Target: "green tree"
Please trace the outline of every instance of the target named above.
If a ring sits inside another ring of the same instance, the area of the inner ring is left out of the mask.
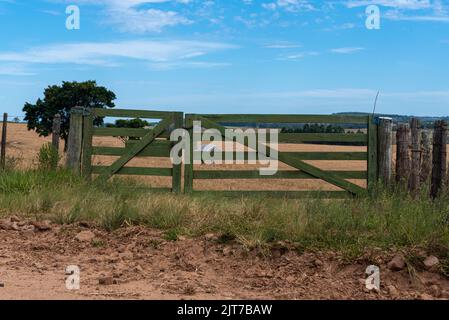
[[[137,119],[122,119],[116,120],[114,125],[113,126],[113,127],[120,128],[131,128],[135,129],[144,128],[150,126],[150,123],[146,121],[139,118],[135,118]],[[125,142],[129,140],[140,140],[140,138],[136,137],[119,137],[121,140]]]
[[[28,130],[34,130],[41,136],[49,136],[52,132],[52,126],[54,115],[58,113],[61,115],[61,137],[65,143],[65,149],[67,146],[67,140],[69,131],[70,113],[71,109],[75,107],[96,108],[112,108],[116,106],[113,102],[116,98],[115,94],[104,87],[97,85],[96,81],[87,81],[85,82],[63,82],[61,86],[55,85],[47,87],[44,92],[44,98],[37,100],[35,104],[25,103],[23,110],[25,113],[25,121],[27,121]],[[94,125],[99,126],[103,124],[103,118],[94,118]]]
[[[139,118],[135,118],[137,119],[129,119],[131,120],[122,119],[116,120],[115,125],[115,127],[120,128],[143,128],[149,126],[150,124],[146,121]]]

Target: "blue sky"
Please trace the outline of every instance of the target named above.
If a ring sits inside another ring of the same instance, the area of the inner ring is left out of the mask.
[[[352,0],[328,1],[294,0],[58,0],[0,0],[0,111],[6,111],[13,115],[21,115],[24,102],[35,102],[46,86],[64,81],[94,80],[117,93],[117,107],[183,111],[190,113],[269,113],[323,114],[347,111],[371,112],[377,90],[381,91],[377,112],[422,115],[449,115],[449,1],[427,0]],[[78,5],[81,13],[81,30],[66,30],[67,5]],[[372,3],[380,8],[381,30],[366,29],[366,7]]]

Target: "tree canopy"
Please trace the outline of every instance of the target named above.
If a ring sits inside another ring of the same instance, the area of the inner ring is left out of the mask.
[[[151,125],[150,124],[150,123],[146,121],[139,118],[135,118],[137,119],[128,119],[130,120],[124,119],[120,119],[115,121],[115,127],[120,128],[143,128]]]
[[[51,134],[54,115],[58,113],[61,115],[61,137],[66,143],[68,137],[70,121],[70,110],[75,107],[96,108],[111,108],[115,107],[113,101],[117,98],[113,92],[104,87],[97,85],[96,81],[87,81],[85,82],[63,82],[61,86],[56,85],[50,86],[45,89],[43,99],[39,98],[35,104],[25,103],[23,110],[25,113],[25,121],[27,121],[28,130],[34,130],[41,136],[47,136]],[[103,125],[103,118],[94,118],[94,125]]]

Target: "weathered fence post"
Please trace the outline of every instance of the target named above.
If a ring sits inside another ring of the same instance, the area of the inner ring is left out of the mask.
[[[436,198],[440,191],[446,174],[447,160],[447,121],[436,121],[433,139],[433,167],[432,171],[431,192],[431,197]]]
[[[379,178],[385,185],[389,184],[391,180],[392,170],[392,139],[393,119],[385,117],[379,118],[378,135],[378,160],[379,164],[378,166],[379,174]]]
[[[6,113],[4,113],[3,118],[2,130],[1,145],[0,164],[0,168],[3,170],[7,169],[6,168],[6,153],[7,133],[7,126],[8,114]]]
[[[415,194],[419,190],[420,182],[421,155],[421,148],[420,150],[421,145],[420,126],[420,121],[416,118],[412,118],[410,123],[411,131],[411,169],[409,183],[409,188],[410,192]]]
[[[93,125],[94,117],[91,109],[83,109],[83,121],[82,128],[83,126],[82,139],[82,145],[81,158],[82,156],[81,165],[81,172],[84,177],[89,180],[91,179],[92,171],[92,153],[93,131]]]
[[[55,149],[59,151],[60,138],[61,124],[61,116],[60,114],[56,114],[53,119],[52,134],[52,144]]]
[[[368,118],[368,188],[369,192],[372,192],[376,186],[378,182],[378,125],[373,116],[370,115]]]
[[[399,124],[397,131],[397,147],[396,170],[396,182],[401,183],[406,182],[408,179],[410,167],[410,160],[409,153],[410,141],[409,134],[410,130],[408,125],[404,124]]]
[[[429,131],[423,130],[422,133],[421,147],[422,151],[421,172],[421,178],[420,176],[421,183],[428,183],[429,178],[431,174],[432,168],[432,164],[431,143],[430,135]]]
[[[67,167],[76,173],[80,173],[81,169],[82,138],[83,134],[83,118],[84,108],[76,107],[71,109],[70,124],[69,135],[68,139],[67,160]]]
[[[52,145],[57,155],[56,161],[52,165],[52,169],[56,169],[58,165],[59,155],[60,132],[61,128],[61,118],[60,114],[56,114],[53,119],[52,134]]]

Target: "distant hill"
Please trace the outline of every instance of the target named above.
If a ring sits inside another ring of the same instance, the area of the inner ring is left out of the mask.
[[[434,122],[438,120],[445,120],[449,122],[449,116],[442,117],[422,116],[401,115],[395,114],[376,114],[376,116],[381,117],[389,117],[393,119],[394,123],[409,123],[412,117],[413,118],[414,117],[419,119],[424,127],[429,128],[433,127]],[[343,112],[339,113],[334,113],[335,115],[356,116],[366,116],[370,114],[368,113],[356,112]]]
[[[232,127],[248,127],[271,128],[302,128],[305,124],[291,124],[269,123],[263,123],[259,124],[253,123],[244,123],[222,122],[221,124]],[[420,119],[421,123],[424,128],[433,128],[434,122],[438,120],[445,120],[449,122],[449,116],[443,117],[422,116],[416,118]],[[412,117],[416,117],[409,115],[387,114],[375,114],[376,117],[389,117],[393,119],[395,125],[399,123],[409,123]],[[346,116],[366,116],[370,115],[369,113],[357,112],[342,112],[338,113],[334,113],[333,115]],[[362,129],[366,127],[366,125],[346,124],[341,124],[340,126],[345,129]]]

